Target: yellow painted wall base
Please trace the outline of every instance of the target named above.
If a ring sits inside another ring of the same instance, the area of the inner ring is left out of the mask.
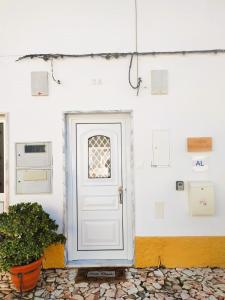
[[[135,244],[135,266],[140,268],[145,267],[162,265],[166,267],[208,267],[206,266],[215,267],[225,267],[225,236],[215,237],[208,236],[210,237],[136,237]]]
[[[43,267],[44,269],[55,268],[63,268],[65,267],[64,256],[64,244],[54,244],[52,245],[51,245],[47,248],[46,248],[44,252]]]
[[[225,236],[215,237],[208,236],[210,237],[136,237],[135,242],[135,266],[141,268],[162,265],[169,268],[178,267],[225,267]],[[65,268],[64,253],[64,244],[54,244],[47,248],[44,253],[43,268],[47,269],[52,268]]]

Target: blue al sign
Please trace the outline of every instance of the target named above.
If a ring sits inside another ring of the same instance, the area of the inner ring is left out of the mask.
[[[199,157],[193,157],[192,160],[192,167],[194,171],[204,171],[208,170],[208,164],[207,157],[203,156]]]

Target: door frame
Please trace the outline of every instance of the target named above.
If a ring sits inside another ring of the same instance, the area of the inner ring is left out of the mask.
[[[134,227],[135,215],[134,206],[133,161],[132,129],[132,111],[125,111],[115,112],[109,111],[105,112],[99,111],[97,112],[71,112],[65,113],[65,144],[66,148],[65,155],[65,181],[66,185],[65,202],[65,208],[64,212],[65,218],[64,226],[67,237],[66,257],[68,266],[79,265],[79,259],[76,259],[75,255],[75,251],[77,244],[76,227],[77,217],[76,180],[72,180],[72,174],[75,174],[76,166],[76,154],[72,148],[76,140],[72,127],[74,123],[116,123],[120,122],[123,127],[125,139],[126,167],[126,171],[123,176],[126,176],[127,188],[127,224],[123,226],[127,226],[127,258],[126,260],[130,262],[128,265],[132,265],[134,258]],[[108,263],[109,259],[105,259],[96,263],[95,259],[95,265],[101,266]],[[91,259],[87,259],[85,266],[91,265]],[[117,263],[119,264],[119,259]]]
[[[8,211],[9,201],[9,182],[8,178],[9,168],[9,155],[8,151],[9,147],[8,136],[8,113],[4,113],[0,112],[0,122],[4,124],[4,190],[3,203],[4,209],[3,207],[4,212],[6,212]]]

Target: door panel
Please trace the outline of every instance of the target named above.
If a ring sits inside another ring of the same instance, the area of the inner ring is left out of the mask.
[[[92,195],[84,197],[83,198],[81,202],[81,210],[88,210],[86,211],[95,210],[118,210],[119,207],[118,196],[109,196],[105,195],[91,196]]]
[[[87,250],[89,250],[89,247],[94,247],[99,246],[103,247],[108,246],[112,247],[113,246],[118,247],[120,244],[120,225],[119,220],[107,219],[101,219],[97,220],[91,219],[89,220],[84,220],[83,219],[81,229],[82,227],[82,243],[83,247],[87,247]]]
[[[76,130],[77,160],[77,168],[76,172],[77,184],[77,226],[78,230],[77,245],[77,250],[80,251],[84,250],[88,251],[103,250],[122,250],[124,246],[123,235],[123,206],[119,196],[119,187],[122,186],[122,161],[121,124],[117,123],[113,124],[77,124]]]

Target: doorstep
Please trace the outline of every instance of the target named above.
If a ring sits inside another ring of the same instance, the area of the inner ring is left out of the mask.
[[[78,268],[95,267],[129,267],[133,266],[134,263],[133,260],[94,260],[91,259],[87,260],[80,260],[68,261],[67,266],[69,268]]]

